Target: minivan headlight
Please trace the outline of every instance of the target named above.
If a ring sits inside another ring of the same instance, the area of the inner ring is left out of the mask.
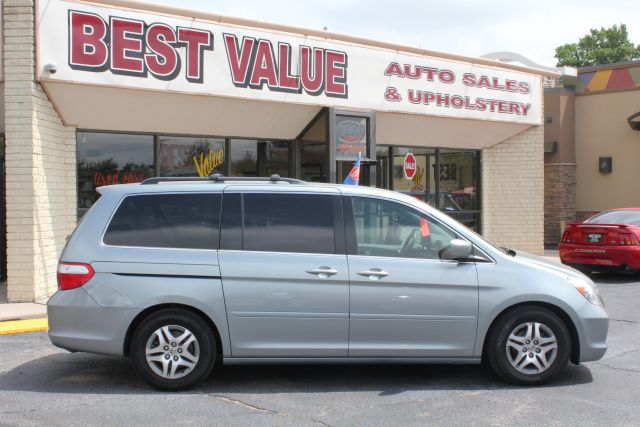
[[[593,283],[587,280],[577,277],[569,276],[568,279],[571,284],[590,302],[595,305],[604,305],[597,286]]]

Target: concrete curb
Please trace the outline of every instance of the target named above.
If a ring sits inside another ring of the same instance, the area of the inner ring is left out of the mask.
[[[0,335],[15,334],[28,332],[47,331],[48,329],[48,320],[45,316],[45,318],[38,318],[34,319],[20,320],[0,322]]]

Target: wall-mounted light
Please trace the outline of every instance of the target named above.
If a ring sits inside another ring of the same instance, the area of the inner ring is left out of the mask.
[[[55,74],[57,71],[57,65],[54,63],[48,63],[50,64],[46,64],[44,68],[45,72],[49,73],[50,74]]]
[[[599,160],[599,172],[605,174],[611,173],[612,171],[612,157],[600,157]]]

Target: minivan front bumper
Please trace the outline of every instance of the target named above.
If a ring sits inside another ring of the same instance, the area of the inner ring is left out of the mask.
[[[603,357],[607,349],[607,338],[609,326],[609,317],[605,309],[601,306],[587,303],[583,307],[577,314],[580,321],[580,327],[582,330],[580,334],[580,362],[585,362],[598,360]]]
[[[109,355],[122,356],[124,352],[124,342],[127,330],[132,321],[141,310],[134,308],[107,308],[99,305],[81,288],[59,291],[49,299],[47,306],[49,329],[49,338],[55,346],[71,351],[78,351]]]

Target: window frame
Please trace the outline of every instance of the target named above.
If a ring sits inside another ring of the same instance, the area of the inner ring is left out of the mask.
[[[209,191],[205,192],[192,191],[184,192],[171,191],[173,192],[164,192],[134,193],[123,195],[117,203],[109,216],[101,233],[99,244],[101,247],[108,248],[140,249],[151,250],[193,251],[202,251],[217,252],[220,247],[221,223],[222,204],[223,194],[221,191],[213,192]],[[107,243],[103,240],[116,214],[126,199],[130,197],[143,196],[149,196],[154,195],[160,196],[165,195],[220,195],[220,207],[218,213],[217,239],[215,239],[216,248],[212,249],[208,248],[190,248],[147,246],[113,245]]]

